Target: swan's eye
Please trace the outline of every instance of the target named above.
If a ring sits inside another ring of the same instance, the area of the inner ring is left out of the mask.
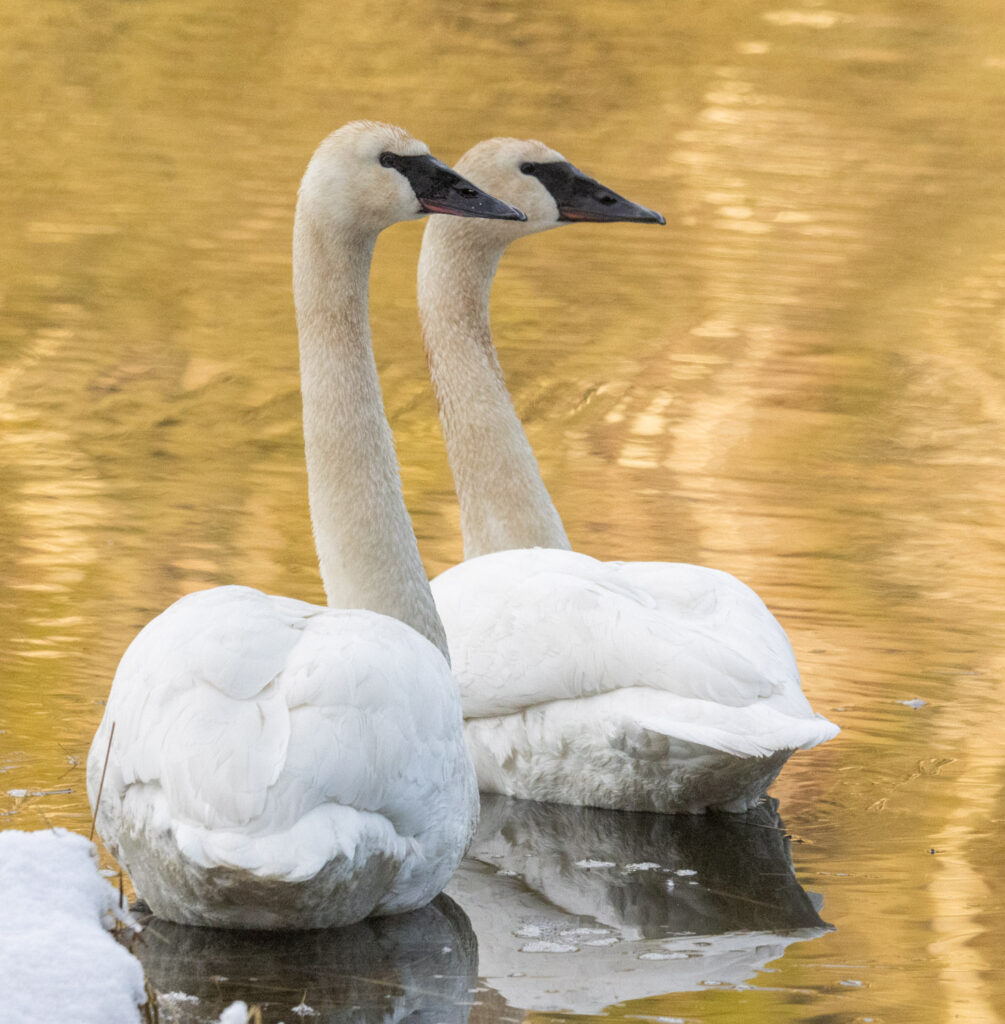
[[[384,151],[386,152],[381,153],[379,159],[380,164],[384,167],[393,167],[395,164],[395,155],[390,152]]]
[[[520,165],[520,170],[522,173],[530,175],[534,173],[537,169],[535,163],[526,162]]]
[[[615,197],[609,194],[605,194],[598,197],[599,202],[605,205],[611,205],[616,203]]]

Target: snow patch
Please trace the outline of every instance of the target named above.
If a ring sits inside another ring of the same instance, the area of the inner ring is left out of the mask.
[[[139,1024],[139,1006],[146,1002],[142,965],[108,933],[117,920],[131,925],[129,914],[118,909],[118,893],[98,873],[95,847],[87,840],[64,829],[29,832],[14,830],[0,832],[0,959],[4,975],[3,1024],[36,1024],[40,1021],[72,1021],[76,1024]]]
[[[223,1011],[218,1020],[218,1024],[246,1024],[248,1013],[248,1007],[246,1003],[242,1001],[235,1001]]]

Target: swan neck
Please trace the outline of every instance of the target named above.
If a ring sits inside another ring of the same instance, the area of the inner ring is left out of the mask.
[[[321,574],[330,607],[367,609],[400,619],[434,642],[446,656],[446,639],[432,596],[404,501],[391,432],[383,408],[382,396],[372,349],[369,322],[369,272],[377,236],[320,229],[298,205],[294,234],[293,275],[300,348],[303,419],[311,517]]]
[[[566,533],[541,476],[538,463],[511,401],[492,339],[490,323],[490,291],[505,245],[486,244],[479,226],[437,217],[426,226],[419,264],[418,298],[426,353],[460,507],[465,559],[495,551],[533,547],[570,548]]]

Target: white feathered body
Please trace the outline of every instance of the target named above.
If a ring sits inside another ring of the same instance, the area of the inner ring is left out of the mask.
[[[602,562],[574,551],[535,548],[501,551],[467,560],[436,577],[431,586],[447,633],[454,674],[460,684],[467,739],[482,790],[528,799],[656,812],[742,811],[756,804],[793,750],[811,747],[836,735],[838,728],[812,710],[802,691],[792,648],[781,626],[751,589],[727,573],[688,564],[649,562]]]
[[[99,835],[129,872],[138,893],[160,917],[183,923],[243,928],[306,928],[348,924],[368,916],[403,912],[422,906],[441,890],[461,859],[477,820],[477,784],[463,745],[457,689],[444,658],[429,641],[398,620],[373,612],[324,608],[242,587],[222,587],[183,597],[141,631],[123,657],[88,758],[88,794],[94,807],[107,752],[107,772],[96,818]]]

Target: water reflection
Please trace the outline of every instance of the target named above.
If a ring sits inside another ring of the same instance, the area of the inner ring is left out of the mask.
[[[465,913],[450,899],[442,895],[426,907],[411,914],[367,920],[349,928],[288,933],[244,932],[188,927],[151,918],[133,949],[158,995],[160,1019],[177,1024],[203,1024],[217,1019],[225,1006],[237,999],[261,1006],[264,1023],[305,1019],[344,1024],[391,1024],[408,1019],[466,1024],[477,976],[477,943]]]
[[[536,803],[482,795],[482,822],[469,855],[447,890],[466,910],[479,940],[479,975],[513,1006],[526,1010],[594,1013],[614,1003],[714,984],[742,984],[783,953],[790,943],[820,936],[830,929],[794,876],[788,839],[773,800],[746,815],[665,816]]]

